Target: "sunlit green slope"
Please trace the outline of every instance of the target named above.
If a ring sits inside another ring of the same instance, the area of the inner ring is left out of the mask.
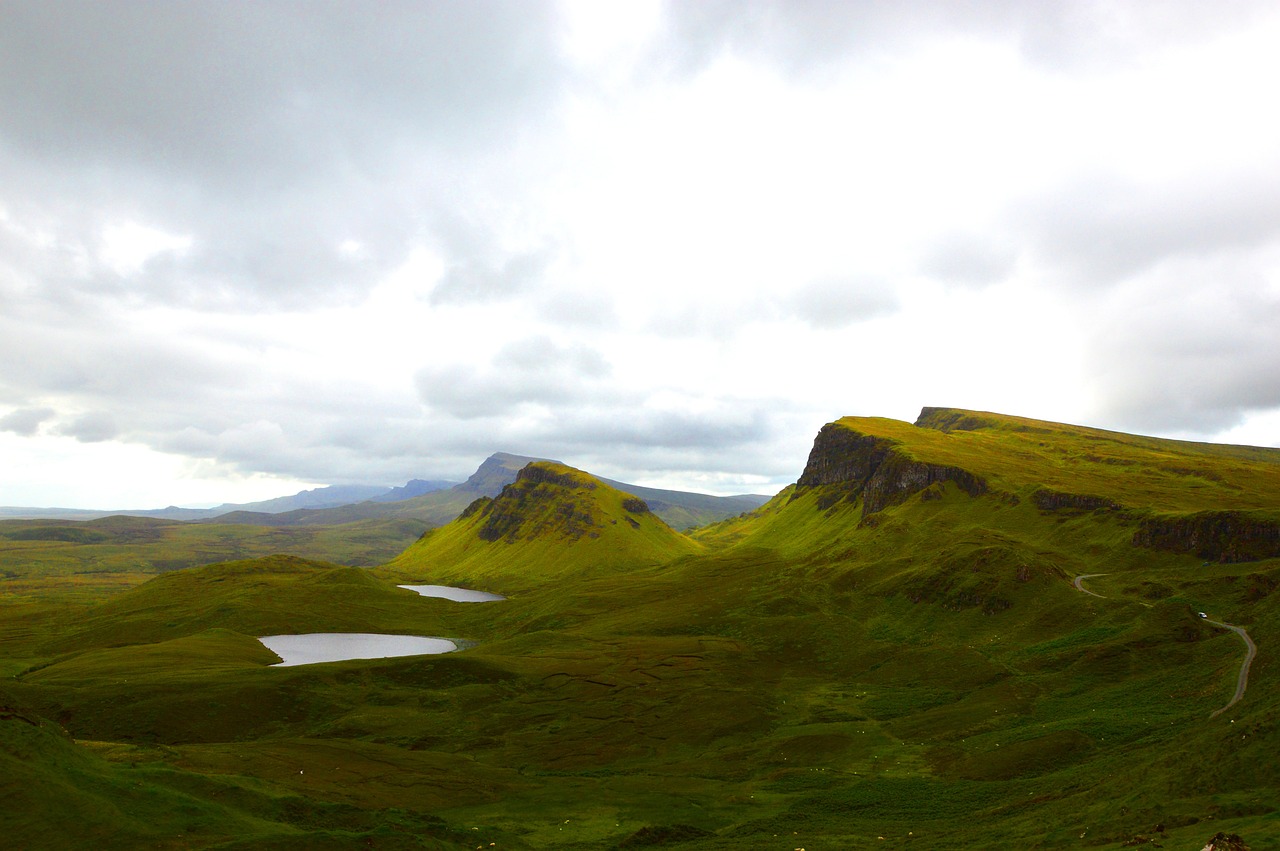
[[[553,462],[534,462],[521,469],[516,481],[494,498],[476,500],[455,522],[427,534],[384,568],[385,573],[407,579],[472,583],[503,593],[566,579],[611,574],[660,563],[701,550],[699,545],[674,530],[650,511],[645,502],[618,490],[581,471]]]
[[[705,542],[744,540],[788,548],[809,555],[834,548],[846,532],[886,524],[894,515],[885,511],[904,504],[931,514],[928,503],[959,493],[979,504],[948,503],[947,513],[991,513],[981,523],[1043,537],[1040,521],[1051,516],[1058,525],[1086,513],[1099,524],[1116,523],[1129,530],[1129,542],[1153,549],[1193,554],[1214,561],[1241,561],[1280,554],[1280,450],[1203,444],[1143,437],[980,412],[926,407],[915,425],[882,418],[846,417],[822,428],[798,483],[751,517],[726,522],[698,534]]]

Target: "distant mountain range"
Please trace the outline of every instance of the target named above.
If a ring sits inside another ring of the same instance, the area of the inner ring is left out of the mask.
[[[334,525],[372,519],[417,519],[429,528],[444,525],[459,515],[476,498],[497,496],[505,486],[515,482],[519,470],[531,462],[549,460],[498,452],[489,457],[465,482],[414,479],[399,488],[363,485],[338,485],[302,491],[296,494],[252,503],[226,504],[206,509],[173,507],[149,510],[91,510],[52,508],[0,507],[0,519],[33,519],[88,520],[118,515],[196,522],[210,522],[282,527]],[[762,495],[713,496],[705,494],[648,488],[602,479],[609,485],[645,500],[655,514],[676,529],[685,529],[732,517],[756,509],[770,498]]]
[[[272,514],[307,509],[325,509],[371,500],[388,502],[406,499],[450,487],[456,483],[445,481],[430,481],[415,479],[400,487],[361,485],[337,485],[301,491],[295,494],[249,503],[225,503],[215,507],[203,509],[172,506],[161,509],[137,509],[115,510],[16,507],[0,507],[0,519],[61,519],[86,520],[118,515],[189,521],[208,520],[235,512],[255,512]]]

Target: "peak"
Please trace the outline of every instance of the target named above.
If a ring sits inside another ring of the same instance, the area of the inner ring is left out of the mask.
[[[532,456],[524,456],[503,452],[495,452],[486,459],[486,464],[497,464],[506,467],[519,468],[533,462],[547,460]]]
[[[901,440],[889,434],[876,434],[877,429],[860,430],[858,421],[846,419],[823,426],[816,438],[804,471],[797,483],[797,494],[811,488],[821,488],[823,493],[818,502],[823,509],[841,501],[854,502],[861,498],[864,517],[896,504],[936,484],[953,483],[972,497],[987,491],[987,483],[981,478],[958,466],[922,461],[905,451]],[[910,429],[906,424],[899,424],[901,428]]]
[[[695,551],[699,546],[671,528],[640,498],[617,489],[585,472],[558,462],[537,460],[527,463],[496,496],[474,500],[456,521],[413,544],[393,565],[400,570],[412,569],[417,573],[429,568],[431,577],[471,581],[481,576],[501,576],[504,582],[526,584],[572,573],[585,575],[659,563],[665,559]]]
[[[486,518],[478,534],[483,540],[494,541],[501,539],[514,540],[548,535],[576,539],[588,534],[598,536],[606,512],[600,504],[600,494],[587,494],[602,488],[601,483],[585,472],[554,461],[534,461],[521,468],[515,482],[503,488],[501,494],[478,512]]]
[[[600,482],[586,473],[558,462],[546,461],[533,461],[521,468],[516,477],[517,482],[527,481],[536,484],[556,485],[568,488],[594,490]]]
[[[922,408],[920,414],[914,423],[915,427],[932,429],[945,432],[958,431],[971,431],[989,427],[995,424],[989,416],[976,412],[959,409],[926,406]]]
[[[498,452],[489,456],[460,487],[467,491],[487,496],[496,496],[502,488],[515,480],[518,471],[529,464],[543,459],[515,455],[503,452]]]

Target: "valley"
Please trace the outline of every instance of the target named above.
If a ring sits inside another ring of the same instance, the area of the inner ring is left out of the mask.
[[[662,515],[674,492],[639,492],[556,462],[496,455],[504,482],[468,493],[445,488],[378,508],[324,509],[335,522],[267,525],[114,517],[88,521],[13,520],[0,523],[0,726],[5,834],[20,847],[313,848],[918,848],[1202,848],[1217,832],[1237,833],[1255,849],[1280,846],[1280,668],[1280,450],[1163,440],[975,411],[926,407],[915,423],[850,416],[823,426],[795,483],[770,500],[684,526],[700,504]],[[457,652],[282,666],[258,636],[374,632],[446,638]],[[477,604],[415,592],[429,584],[485,591],[505,599]],[[432,500],[454,516],[427,523]]]

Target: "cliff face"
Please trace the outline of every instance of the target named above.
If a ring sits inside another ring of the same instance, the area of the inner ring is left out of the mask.
[[[1209,561],[1232,563],[1280,557],[1280,521],[1234,511],[1200,512],[1179,517],[1155,518],[1142,520],[1133,538],[1134,545],[1164,551],[1192,554]]]
[[[862,496],[864,517],[900,503],[936,483],[952,482],[972,497],[987,492],[987,483],[980,477],[958,467],[933,464],[909,457],[896,440],[862,434],[840,423],[831,423],[822,428],[816,438],[804,471],[798,481],[794,496],[815,488],[822,488],[818,505],[824,509],[842,500],[853,501]]]
[[[505,486],[500,494],[487,503],[478,506],[476,512],[485,518],[477,534],[484,541],[517,540],[548,535],[576,540],[586,535],[597,536],[602,520],[590,500],[575,499],[575,494],[584,494],[597,488],[596,482],[576,471],[548,462],[530,463],[520,470],[514,483]]]
[[[1072,510],[1083,511],[1090,511],[1102,509],[1109,510],[1121,510],[1122,506],[1111,500],[1103,497],[1081,494],[1064,493],[1041,488],[1032,494],[1032,501],[1038,508],[1044,511]]]

